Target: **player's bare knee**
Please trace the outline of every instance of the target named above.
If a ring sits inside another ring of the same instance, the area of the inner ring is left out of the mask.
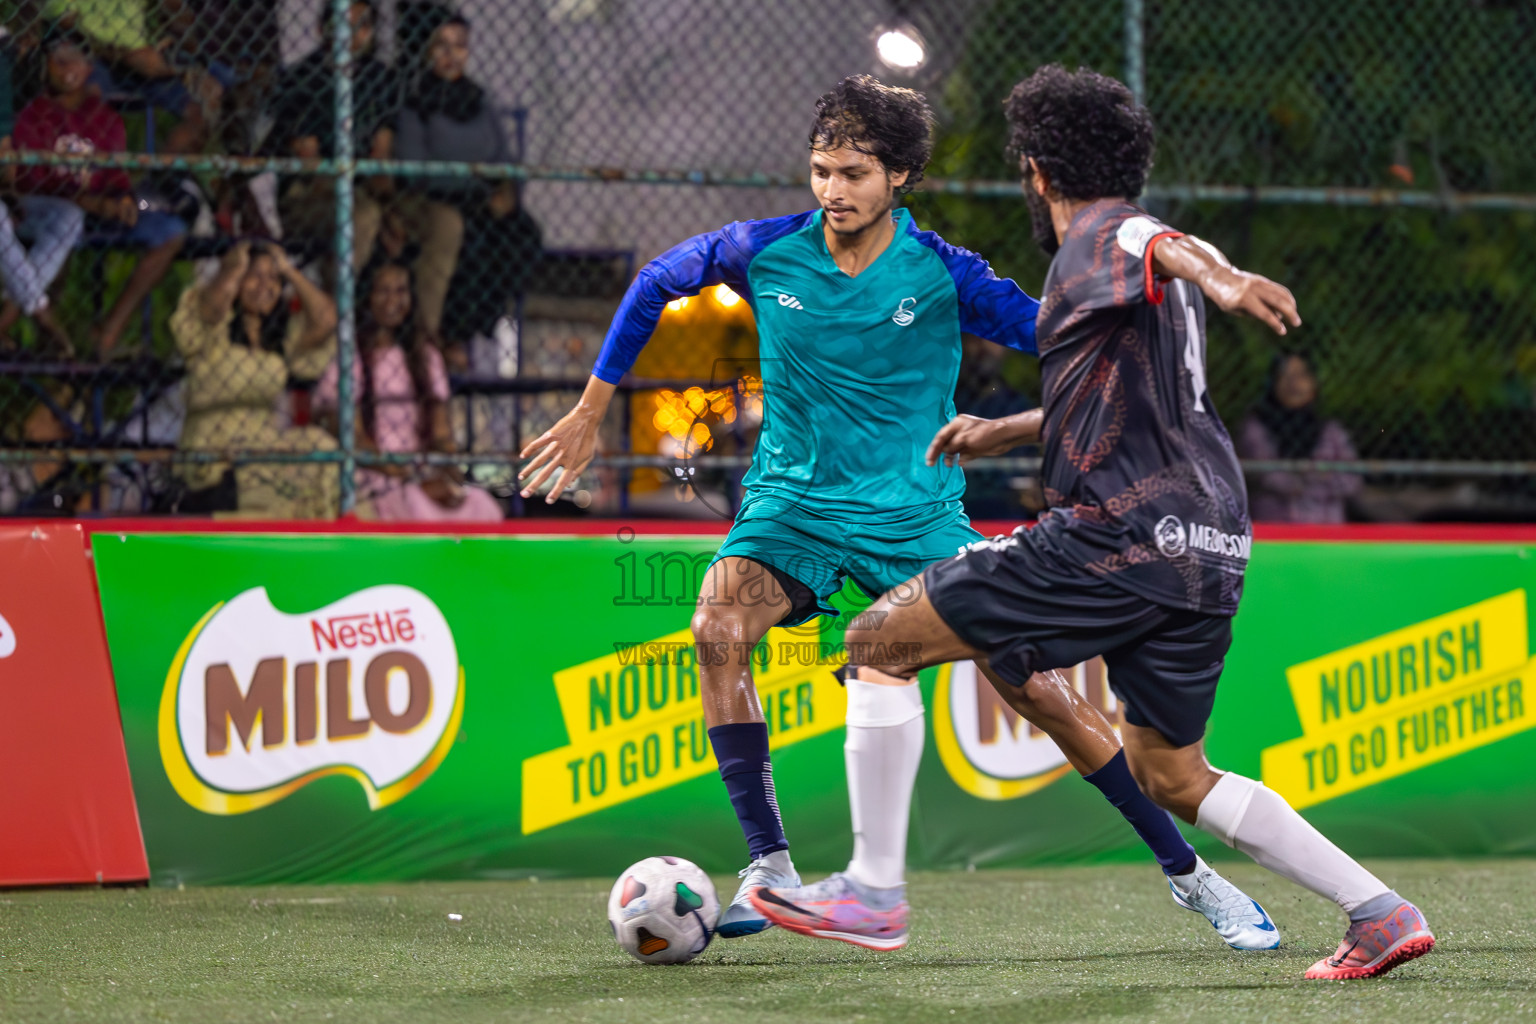
[[[691,629],[700,654],[700,664],[716,664],[715,660],[707,656],[707,652],[717,649],[729,650],[732,645],[749,639],[745,611],[738,606],[724,606],[701,604],[696,609],[691,621]]]
[[[890,675],[904,676],[910,674],[900,659],[893,658],[891,648],[881,642],[880,634],[873,629],[847,630],[844,639],[845,647],[850,664],[864,665]]]

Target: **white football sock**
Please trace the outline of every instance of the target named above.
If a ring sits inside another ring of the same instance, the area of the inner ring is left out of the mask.
[[[847,704],[845,755],[854,839],[854,854],[845,873],[857,883],[872,888],[892,888],[903,884],[911,800],[924,743],[924,710],[918,683],[887,685],[850,679],[846,682]]]
[[[1256,863],[1338,904],[1347,913],[1369,900],[1392,890],[1315,829],[1278,794],[1253,779],[1226,772],[1199,805],[1196,825],[1251,857]]]

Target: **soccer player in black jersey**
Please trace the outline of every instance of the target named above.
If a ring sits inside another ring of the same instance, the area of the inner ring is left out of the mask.
[[[1277,794],[1251,779],[1213,769],[1201,742],[1230,640],[1252,539],[1242,470],[1204,384],[1205,299],[1226,312],[1254,317],[1282,335],[1301,324],[1292,294],[1276,282],[1237,269],[1212,247],[1153,218],[1135,205],[1151,165],[1153,132],[1149,114],[1120,82],[1097,73],[1044,66],[1015,87],[1005,105],[1037,239],[1052,257],[1036,328],[1043,375],[1043,408],[996,421],[959,416],[936,434],[928,457],[965,460],[1040,440],[1048,508],[1035,527],[974,545],[923,572],[916,600],[886,594],[845,635],[849,649],[915,654],[907,660],[848,667],[859,678],[910,677],[923,667],[966,658],[980,660],[1011,685],[1022,686],[1032,674],[1103,656],[1125,715],[1123,746],[1137,783],[1154,801],[1292,881],[1337,902],[1352,922],[1336,954],[1315,963],[1306,977],[1343,979],[1376,976],[1431,949],[1435,941],[1419,911],[1315,830]],[[1186,906],[1203,898],[1194,874],[1170,878],[1175,899]]]

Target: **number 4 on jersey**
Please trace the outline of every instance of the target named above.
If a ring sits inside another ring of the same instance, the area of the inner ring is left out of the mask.
[[[1203,338],[1200,331],[1198,319],[1189,297],[1187,282],[1179,279],[1178,284],[1186,334],[1183,362],[1189,372],[1193,394],[1193,408],[1199,412],[1207,412],[1202,396],[1207,392],[1204,363]]]

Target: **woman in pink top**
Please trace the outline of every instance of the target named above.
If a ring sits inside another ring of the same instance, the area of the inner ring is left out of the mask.
[[[359,357],[352,370],[358,405],[356,422],[358,448],[388,453],[451,452],[454,448],[448,414],[449,386],[444,362],[438,347],[417,328],[412,318],[412,280],[410,270],[401,263],[387,262],[373,274],[358,324]],[[463,482],[462,474],[455,468],[390,466],[358,471],[358,503],[370,502],[377,519],[388,521],[500,521],[503,509],[487,491]],[[333,360],[322,376],[314,394],[315,408],[334,414],[338,399],[339,365]]]

